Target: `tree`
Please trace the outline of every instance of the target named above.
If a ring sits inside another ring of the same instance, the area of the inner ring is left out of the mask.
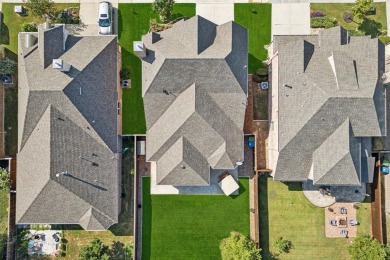
[[[38,27],[36,23],[23,23],[21,27],[22,32],[36,32],[38,31]]]
[[[367,13],[370,9],[372,6],[372,4],[373,0],[356,0],[355,3],[355,4],[352,8],[352,12],[354,16],[360,18],[358,19],[362,19],[365,18]]]
[[[40,18],[44,18],[52,17],[55,10],[54,7],[54,2],[51,0],[27,0],[26,5],[26,6],[33,16]]]
[[[161,21],[163,21],[165,23],[169,22],[171,20],[173,11],[174,0],[155,0],[152,5],[152,10],[159,14]]]
[[[110,259],[116,259],[129,260],[133,258],[133,246],[131,245],[126,245],[123,243],[118,241],[114,241],[111,246],[110,255]]]
[[[288,240],[284,239],[282,238],[284,237],[280,237],[274,241],[273,245],[277,248],[279,253],[288,253],[293,247],[292,242]]]
[[[80,250],[79,257],[79,259],[84,260],[108,260],[109,258],[109,248],[106,244],[105,246],[100,239],[94,238],[88,246],[84,247]]]
[[[222,260],[254,260],[261,259],[261,249],[256,247],[256,243],[252,240],[246,237],[242,234],[238,232],[232,231],[229,237],[222,240],[220,247],[221,252]]]
[[[0,190],[8,190],[9,188],[10,181],[10,177],[8,171],[6,169],[2,168],[0,168]]]
[[[0,74],[13,74],[15,72],[17,65],[18,64],[14,61],[9,59],[2,59],[4,60],[0,60]]]
[[[352,259],[367,260],[381,260],[385,259],[386,254],[384,248],[381,243],[377,240],[373,238],[371,238],[369,234],[358,234],[356,238],[353,240],[352,244],[348,246],[348,250],[350,255]]]

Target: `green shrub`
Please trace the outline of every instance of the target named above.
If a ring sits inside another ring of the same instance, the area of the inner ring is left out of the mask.
[[[130,79],[131,75],[131,73],[130,68],[126,67],[124,69],[123,67],[121,71],[120,72],[120,78],[123,79]]]
[[[75,24],[79,24],[80,20],[79,17],[74,17],[73,20],[74,25]]]
[[[338,23],[336,18],[331,18],[324,16],[326,17],[317,17],[311,18],[311,28],[329,28],[334,27]]]
[[[65,24],[66,22],[66,18],[56,18],[55,20],[54,18],[54,23],[59,24]]]
[[[357,30],[348,30],[348,34],[351,36],[363,36],[365,35],[364,32]]]
[[[388,45],[390,42],[390,37],[388,36],[379,36],[379,40],[385,45]]]
[[[38,31],[38,27],[37,24],[33,23],[23,23],[21,27],[21,31],[24,32],[36,32]]]

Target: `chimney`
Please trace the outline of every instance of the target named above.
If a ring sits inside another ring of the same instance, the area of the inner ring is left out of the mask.
[[[68,72],[70,71],[71,65],[67,64],[66,62],[61,59],[53,59],[53,68],[63,72]]]
[[[30,48],[35,45],[37,39],[38,38],[33,35],[28,33],[27,33],[25,35],[25,48]]]
[[[137,55],[138,57],[142,59],[146,57],[147,55],[147,48],[146,50],[145,46],[142,41],[134,41],[133,44],[133,50]]]

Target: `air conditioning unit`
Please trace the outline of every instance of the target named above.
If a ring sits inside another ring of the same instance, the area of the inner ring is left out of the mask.
[[[269,83],[267,82],[261,82],[259,85],[259,87],[263,90],[267,90],[269,87]]]
[[[131,88],[131,80],[129,79],[125,80],[121,80],[121,84],[122,88]]]

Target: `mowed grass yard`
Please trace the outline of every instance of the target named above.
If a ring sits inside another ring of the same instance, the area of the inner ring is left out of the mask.
[[[9,193],[6,191],[0,191],[0,260],[5,259],[6,249],[6,244],[2,242],[5,242],[7,238],[8,215],[8,199]]]
[[[17,40],[18,34],[21,30],[21,25],[24,23],[36,22],[37,23],[42,23],[43,19],[36,18],[31,15],[23,16],[18,15],[14,13],[14,6],[21,4],[7,3],[2,3],[3,21],[1,31],[1,38],[0,43],[15,55],[15,58],[17,58],[18,45]],[[75,3],[59,4],[54,4],[55,9],[60,10],[70,7],[79,7],[79,4]]]
[[[263,67],[262,61],[265,61],[267,58],[267,51],[264,47],[264,45],[269,45],[271,41],[271,4],[244,4],[239,3],[234,5],[234,20],[239,24],[248,29],[249,36],[248,71],[249,74],[254,73],[258,68]]]
[[[141,40],[141,36],[148,32],[150,19],[158,19],[158,15],[152,11],[151,4],[119,4],[118,18],[119,38],[119,43],[122,48],[122,68],[130,68],[131,72],[131,89],[123,89],[123,93],[122,97],[123,103],[123,116],[122,120],[123,124],[122,129],[123,134],[146,134],[146,127],[144,109],[142,95],[142,76],[141,61],[133,52],[133,41],[137,41]],[[174,4],[174,16],[177,17],[185,16],[190,17],[195,15],[195,4]]]
[[[222,195],[150,195],[150,178],[143,178],[143,202],[142,206],[143,210],[142,229],[142,259],[211,259],[215,260],[221,258],[220,254],[219,245],[222,239],[229,236],[230,232],[234,230],[240,232],[245,235],[249,235],[250,230],[249,217],[249,179],[240,178],[240,195],[229,197]]]
[[[272,180],[271,178],[261,177],[259,181],[260,232],[261,246],[263,250],[263,259],[272,259],[271,256],[278,252],[272,243],[278,238],[282,237],[291,241],[294,247],[289,253],[285,253],[278,255],[279,259],[349,259],[349,255],[347,247],[353,239],[337,238],[326,238],[324,224],[325,213],[323,208],[316,207],[307,200],[302,192],[301,183],[292,183],[286,184]],[[361,203],[360,207],[357,211],[357,219],[361,224],[358,228],[358,232],[366,233],[370,233],[370,215],[371,209],[369,203]]]

